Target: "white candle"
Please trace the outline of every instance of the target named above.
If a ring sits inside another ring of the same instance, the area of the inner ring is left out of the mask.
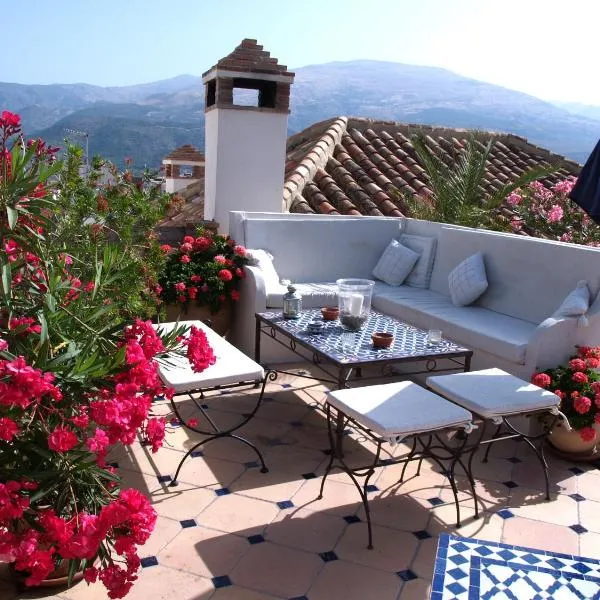
[[[349,311],[350,315],[355,316],[360,316],[362,310],[363,300],[363,296],[360,294],[352,294],[350,297]]]

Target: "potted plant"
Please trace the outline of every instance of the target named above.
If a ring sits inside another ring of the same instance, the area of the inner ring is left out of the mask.
[[[558,450],[583,456],[593,454],[600,435],[600,375],[598,371],[600,364],[600,347],[578,347],[577,354],[571,357],[567,364],[532,375],[532,383],[553,392],[561,398],[560,409],[568,421],[569,427],[562,421],[558,421],[551,432],[549,441]]]
[[[166,305],[166,312],[168,320],[176,320],[180,318],[210,320],[212,328],[223,336],[229,328],[231,317],[231,303],[239,300],[238,284],[245,277],[244,267],[248,262],[245,249],[228,236],[212,232],[204,228],[199,228],[196,237],[185,236],[176,249],[167,244],[160,246],[167,256],[165,265],[159,279],[160,297]]]
[[[131,306],[121,291],[128,287],[134,298],[142,283],[132,286],[131,275],[139,272],[141,256],[133,259],[126,247],[98,239],[93,253],[86,239],[57,240],[65,214],[56,197],[71,189],[71,202],[83,201],[79,194],[96,192],[83,186],[77,173],[65,174],[61,163],[55,160],[56,151],[39,140],[23,140],[18,115],[3,111],[0,116],[0,562],[8,562],[28,586],[43,585],[63,574],[61,581],[71,585],[78,571],[89,583],[98,580],[106,586],[110,598],[124,597],[136,579],[140,561],[136,550],[151,534],[157,515],[147,499],[139,490],[122,488],[119,475],[107,462],[107,455],[114,444],[131,444],[139,436],[157,452],[164,438],[165,420],[152,415],[152,399],[158,394],[169,395],[158,376],[157,362],[167,351],[181,351],[182,328],[162,337],[148,320],[123,321]],[[185,351],[194,369],[201,371],[216,360],[202,332],[192,328]]]

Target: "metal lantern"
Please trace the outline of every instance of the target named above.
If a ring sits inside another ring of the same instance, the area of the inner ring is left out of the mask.
[[[287,287],[288,291],[283,295],[283,317],[286,319],[295,319],[299,318],[302,306],[302,297],[296,290],[295,286],[290,283]]]

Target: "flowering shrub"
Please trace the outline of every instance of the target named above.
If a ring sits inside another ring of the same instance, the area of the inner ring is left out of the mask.
[[[569,195],[577,179],[571,176],[553,186],[550,190],[536,180],[523,189],[517,189],[505,198],[504,205],[514,215],[511,221],[513,231],[524,231],[531,234],[561,241],[590,245],[600,245],[600,227],[575,203],[570,200]]]
[[[600,375],[597,370],[600,366],[600,347],[579,347],[576,355],[572,357],[567,364],[556,368],[537,373],[532,376],[532,383],[553,392],[561,398],[560,410],[565,414],[572,428],[578,430],[581,437],[584,441],[591,441],[595,439],[597,434],[593,425],[600,425]]]
[[[191,303],[201,306],[208,306],[212,313],[217,312],[225,302],[239,300],[238,283],[245,275],[243,267],[247,262],[245,248],[235,243],[230,237],[213,233],[205,229],[200,229],[197,233],[197,237],[185,236],[176,250],[167,244],[160,247],[168,255],[165,267],[159,279],[161,298],[165,302],[182,304],[187,307]]]
[[[0,556],[25,575],[25,584],[35,587],[66,561],[70,578],[80,568],[88,582],[102,581],[111,598],[121,598],[130,590],[140,564],[136,548],[148,539],[157,517],[147,498],[137,490],[121,489],[119,475],[106,461],[113,444],[131,444],[139,436],[156,452],[161,446],[165,432],[165,419],[152,416],[152,401],[157,394],[171,395],[158,376],[158,363],[165,352],[186,350],[194,369],[200,372],[215,360],[202,331],[195,330],[185,339],[182,327],[166,335],[158,334],[150,322],[137,319],[127,326],[122,320],[127,311],[117,290],[128,288],[135,293],[137,284],[128,277],[126,250],[102,238],[93,256],[74,238],[71,245],[55,243],[54,233],[63,212],[54,200],[60,163],[54,161],[55,151],[38,140],[26,141],[21,137],[19,116],[4,111],[0,118]]]

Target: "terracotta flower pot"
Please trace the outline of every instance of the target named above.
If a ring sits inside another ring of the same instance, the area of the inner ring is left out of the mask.
[[[167,321],[188,320],[193,320],[210,321],[211,328],[224,337],[229,331],[231,327],[232,317],[232,307],[230,303],[224,303],[216,313],[211,313],[210,308],[206,306],[191,305],[187,307],[180,304],[169,304],[165,305]]]
[[[589,455],[593,453],[596,445],[600,443],[600,425],[593,426],[596,431],[596,438],[591,441],[584,441],[581,437],[579,431],[574,429],[568,431],[560,420],[552,429],[548,439],[552,445],[558,450],[562,452],[577,455]]]

